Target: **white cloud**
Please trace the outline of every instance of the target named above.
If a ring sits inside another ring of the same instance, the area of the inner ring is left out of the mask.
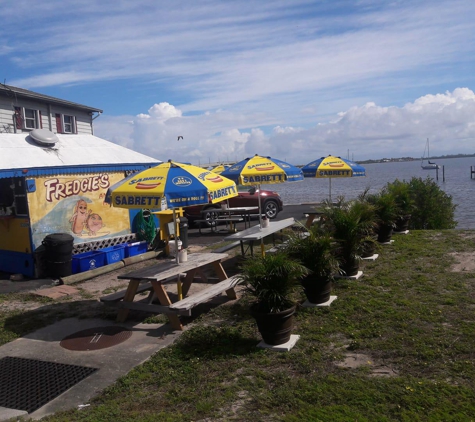
[[[163,103],[153,105],[148,111],[149,116],[153,118],[158,121],[165,121],[171,118],[176,117],[182,117],[182,112],[173,106],[165,102],[161,102]]]
[[[443,155],[453,153],[475,153],[475,125],[472,120],[475,113],[475,93],[467,88],[458,88],[453,91],[440,94],[423,96],[401,107],[383,107],[370,102],[360,107],[353,107],[335,116],[327,123],[320,123],[309,129],[275,126],[268,135],[258,126],[248,129],[241,129],[255,120],[255,116],[237,115],[225,111],[209,112],[198,115],[188,116],[172,105],[164,103],[152,105],[147,114],[142,114],[132,119],[127,115],[122,123],[116,118],[104,116],[97,120],[96,126],[98,135],[161,160],[173,159],[197,164],[241,159],[254,154],[268,155],[283,159],[295,164],[303,164],[321,156],[330,154],[346,156],[348,149],[356,160],[375,158],[409,156],[418,157],[422,155],[426,138],[431,138],[431,147],[433,155]]]

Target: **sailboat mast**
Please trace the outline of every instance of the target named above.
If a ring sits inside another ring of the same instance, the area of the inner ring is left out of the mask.
[[[424,156],[422,157],[421,164],[422,169],[425,170],[439,169],[439,167],[437,164],[430,161],[430,151],[429,138],[427,138],[426,145],[426,146],[424,150]],[[427,164],[424,164],[425,154],[426,148],[427,150]]]

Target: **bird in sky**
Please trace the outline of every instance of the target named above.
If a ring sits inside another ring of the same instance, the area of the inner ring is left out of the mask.
[[[178,141],[181,139],[183,139],[183,136],[178,136],[177,142]]]

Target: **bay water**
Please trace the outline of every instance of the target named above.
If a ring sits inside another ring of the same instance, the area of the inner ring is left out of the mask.
[[[471,165],[475,167],[475,157],[439,159],[435,160],[441,167],[438,171],[438,182],[435,170],[421,170],[421,161],[408,161],[365,164],[366,177],[340,178],[331,178],[331,196],[334,201],[339,196],[344,196],[346,200],[354,199],[367,188],[372,193],[376,193],[389,182],[392,182],[397,179],[408,181],[413,177],[425,179],[429,177],[436,181],[442,190],[452,197],[452,202],[456,205],[455,216],[457,223],[457,229],[475,229],[475,179],[471,179],[470,174]],[[263,189],[274,190],[280,194],[285,204],[317,203],[329,198],[330,179],[306,178],[300,182],[269,185],[263,186]]]

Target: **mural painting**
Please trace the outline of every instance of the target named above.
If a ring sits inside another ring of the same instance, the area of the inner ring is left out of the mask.
[[[124,172],[83,175],[68,175],[37,177],[34,181],[34,189],[28,193],[28,200],[33,241],[36,249],[47,235],[54,233],[69,233],[75,238],[74,243],[82,243],[93,240],[129,234],[130,230],[129,212],[125,209],[115,208],[104,202],[107,190],[110,186],[124,178]]]

